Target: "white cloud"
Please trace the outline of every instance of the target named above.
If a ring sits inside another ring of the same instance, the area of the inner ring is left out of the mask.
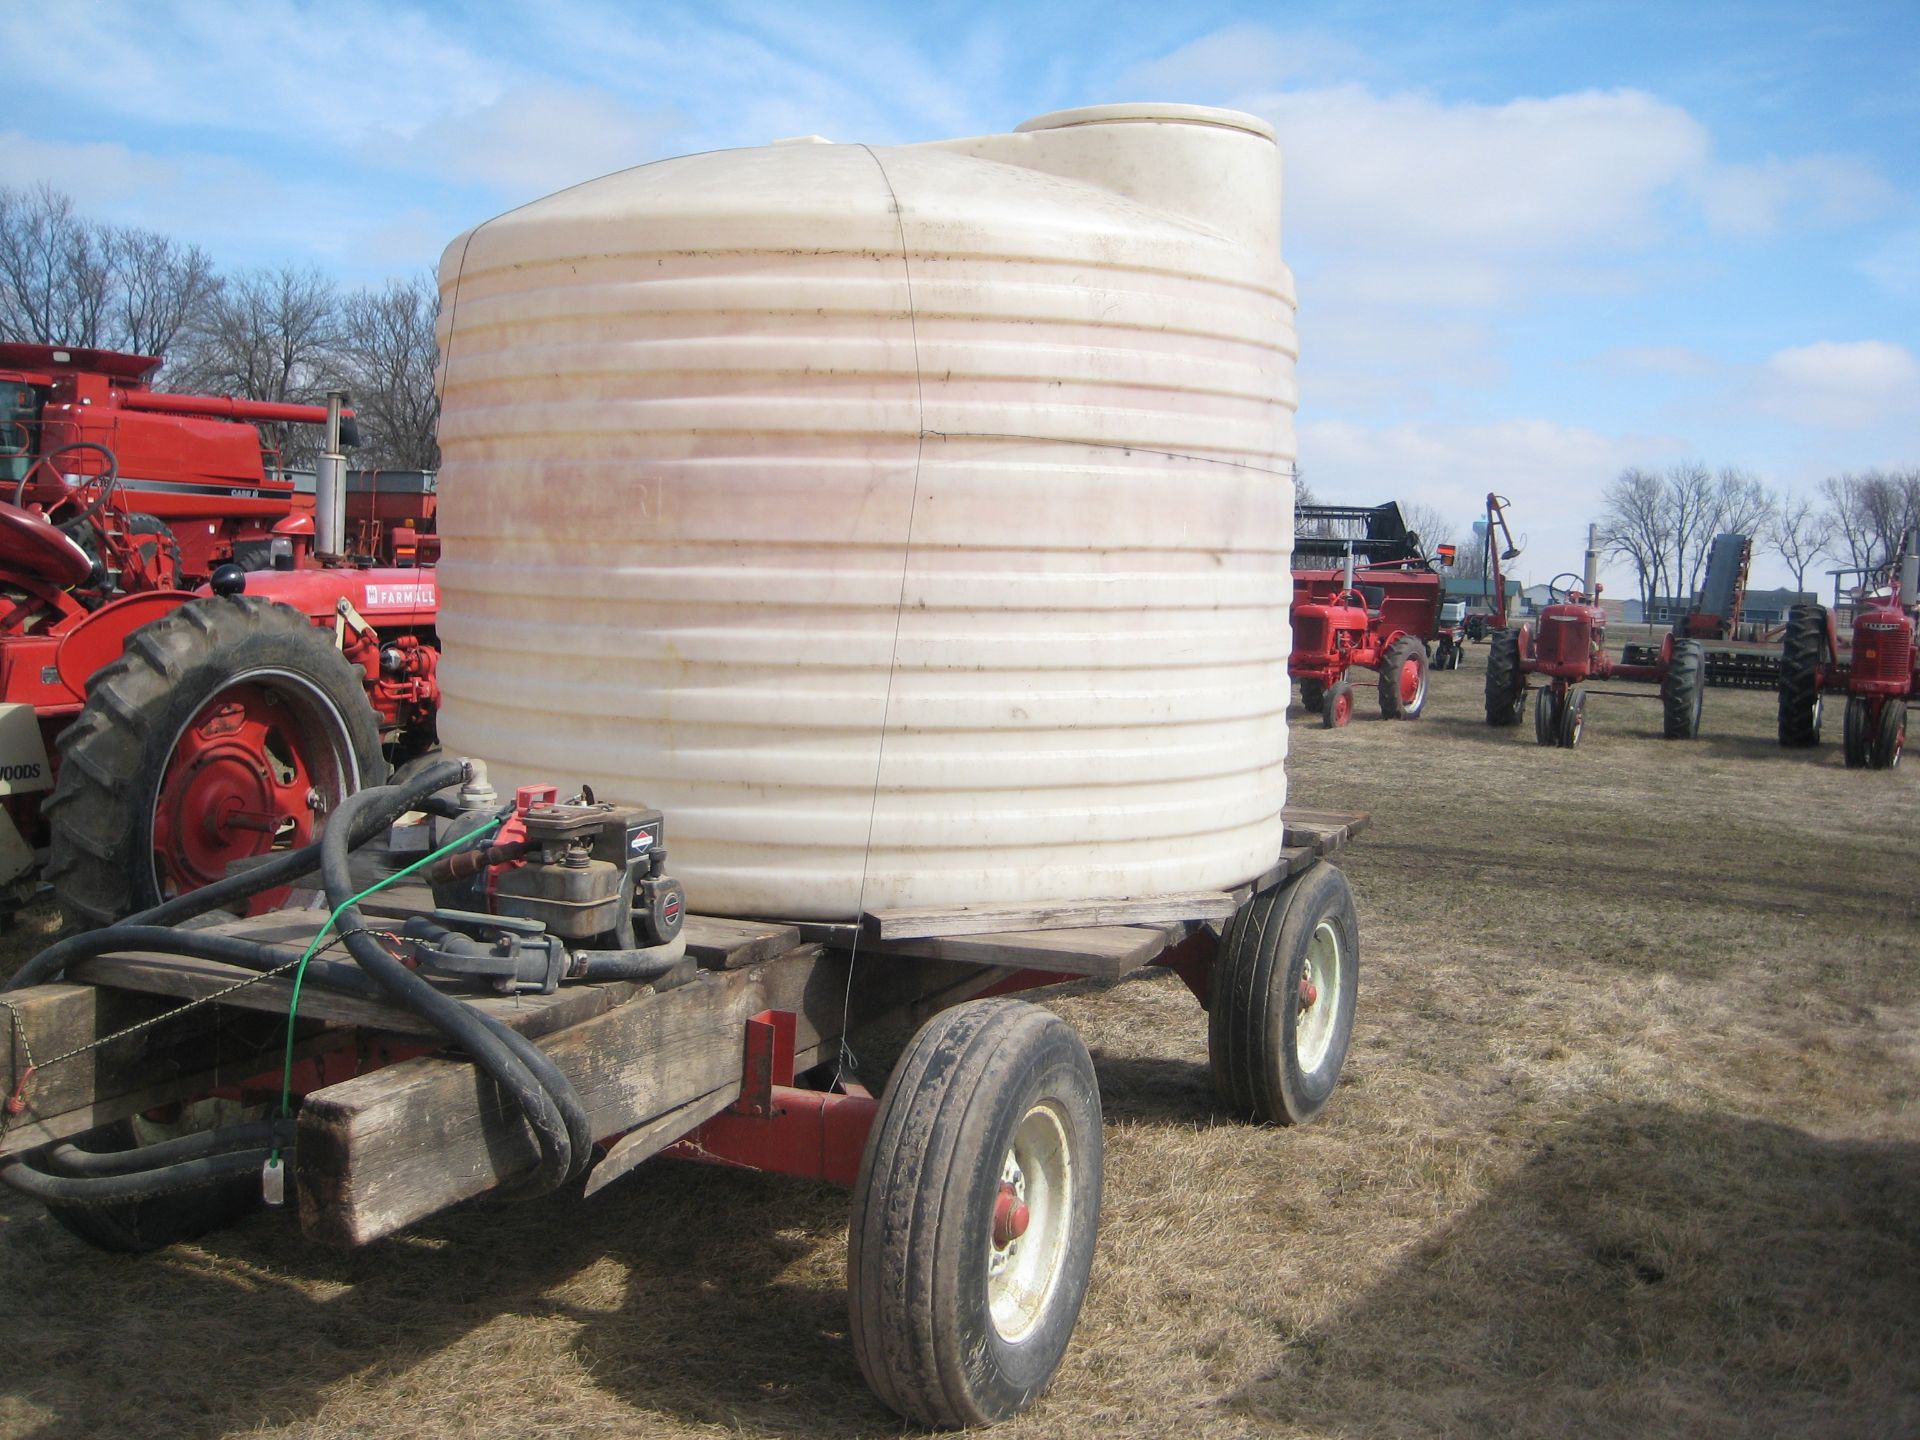
[[[1117,89],[1129,95],[1210,103],[1209,97],[1237,96],[1269,89],[1276,83],[1305,77],[1356,76],[1373,69],[1364,51],[1349,43],[1315,31],[1279,32],[1260,24],[1236,23],[1201,37],[1152,62],[1134,67],[1121,75]]]
[[[1667,346],[1630,346],[1611,349],[1596,356],[1592,363],[1602,370],[1617,374],[1662,376],[1677,379],[1700,380],[1710,379],[1721,373],[1723,368],[1714,358],[1690,347],[1671,345]]]
[[[1886,341],[1868,340],[1847,342],[1824,341],[1775,351],[1761,368],[1751,397],[1756,407],[1800,423],[1842,429],[1860,429],[1903,414],[1909,417],[1920,411],[1920,360],[1905,346]]]
[[[1816,155],[1787,160],[1771,156],[1757,165],[1732,164],[1712,167],[1699,178],[1698,189],[1703,214],[1715,230],[1735,236],[1759,236],[1773,233],[1790,213],[1809,224],[1842,225],[1877,215],[1895,202],[1894,190],[1883,177],[1857,158],[1840,155]]]
[[[369,159],[380,155],[386,164],[455,181],[483,184],[511,198],[533,198],[582,181],[659,158],[668,138],[685,127],[684,117],[670,108],[640,111],[603,92],[572,87],[530,86],[512,89],[490,104],[433,122],[409,140],[368,144]]]
[[[1883,241],[1859,262],[1858,269],[1885,291],[1900,298],[1910,300],[1920,298],[1920,227],[1894,234]]]

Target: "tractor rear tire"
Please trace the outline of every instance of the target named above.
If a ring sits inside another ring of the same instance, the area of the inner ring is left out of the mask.
[[[1350,681],[1344,676],[1325,691],[1321,704],[1322,728],[1331,729],[1344,727],[1350,722],[1353,707],[1352,688]]]
[[[1697,640],[1688,639],[1676,641],[1661,686],[1665,739],[1695,739],[1699,732],[1704,700],[1705,676],[1704,646]]]
[[[1320,711],[1326,688],[1322,681],[1303,679],[1300,683],[1301,702],[1304,710],[1310,714],[1316,714]]]
[[[1827,611],[1822,605],[1796,605],[1790,610],[1783,645],[1778,693],[1778,737],[1784,747],[1807,747],[1819,745],[1822,714],[1822,684],[1827,654]]]
[[[985,1425],[1017,1415],[1043,1392],[1064,1356],[1082,1306],[1095,1250],[1102,1184],[1103,1135],[1096,1075],[1086,1048],[1066,1022],[1030,1003],[994,998],[942,1011],[918,1031],[887,1085],[869,1134],[853,1197],[847,1277],[852,1344],[861,1369],[878,1398],[915,1424],[943,1428]]]
[[[1563,748],[1573,749],[1578,747],[1584,732],[1584,708],[1587,696],[1583,685],[1575,685],[1569,689],[1560,710],[1556,727],[1556,743]]]
[[[1263,1124],[1303,1124],[1319,1113],[1334,1092],[1351,1038],[1360,958],[1357,921],[1350,886],[1339,869],[1323,860],[1289,882],[1256,893],[1235,914],[1220,944],[1208,999],[1210,1063],[1217,1093],[1227,1106]]]
[[[291,607],[244,595],[198,598],[132,632],[121,657],[91,677],[85,709],[58,740],[64,759],[48,805],[52,851],[47,869],[67,923],[76,928],[95,928],[220,877],[230,859],[306,843],[341,799],[386,777],[377,727],[360,671],[342,656],[329,635]]]
[[[1870,764],[1875,729],[1870,702],[1863,696],[1849,696],[1843,726],[1843,759],[1847,768],[1864,768]]]
[[[1489,726],[1516,727],[1524,716],[1526,688],[1525,676],[1520,666],[1519,637],[1517,630],[1504,629],[1491,632],[1485,688],[1485,716]]]
[[[1560,703],[1553,688],[1547,687],[1538,691],[1535,704],[1534,723],[1537,744],[1544,747],[1557,745],[1559,741],[1560,719]]]
[[[1428,691],[1429,660],[1424,643],[1411,636],[1402,636],[1390,644],[1383,658],[1377,689],[1382,716],[1386,719],[1417,719],[1423,709]]]
[[[1882,702],[1880,719],[1873,740],[1869,762],[1873,769],[1890,769],[1898,768],[1903,751],[1906,728],[1907,710],[1906,701],[1898,699],[1888,699]]]

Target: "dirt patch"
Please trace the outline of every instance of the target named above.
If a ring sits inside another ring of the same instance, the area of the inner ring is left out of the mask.
[[[1911,1435],[1920,1418],[1920,771],[1849,773],[1832,744],[1808,754],[1778,750],[1770,694],[1710,691],[1701,742],[1663,742],[1652,701],[1596,697],[1582,748],[1558,752],[1480,723],[1481,646],[1464,670],[1434,676],[1430,715],[1409,725],[1362,713],[1341,733],[1297,723],[1291,769],[1299,803],[1374,811],[1375,826],[1344,862],[1359,901],[1364,949],[1359,1022],[1343,1088],[1320,1121],[1299,1131],[1254,1130],[1215,1113],[1201,1014],[1176,980],[1141,981],[1053,1000],[1094,1048],[1108,1121],[1107,1199],[1091,1297],[1056,1389],[1007,1436]],[[151,1432],[185,1436],[887,1435],[900,1427],[862,1388],[844,1333],[845,1196],[826,1187],[661,1162],[591,1200],[469,1207],[360,1253],[311,1249],[281,1216],[139,1262],[92,1253],[27,1204],[0,1200],[0,1278],[10,1341],[0,1388],[0,1434],[42,1437]]]

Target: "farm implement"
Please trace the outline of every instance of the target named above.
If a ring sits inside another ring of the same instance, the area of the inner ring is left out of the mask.
[[[1829,693],[1846,696],[1843,730],[1843,759],[1849,768],[1893,769],[1903,754],[1909,704],[1920,701],[1920,650],[1915,643],[1916,622],[1920,620],[1920,532],[1908,532],[1900,551],[1884,573],[1883,594],[1875,595],[1871,583],[1863,583],[1850,634],[1851,649],[1842,660],[1835,620],[1826,607],[1815,604],[1796,606],[1790,611],[1780,661],[1778,734],[1783,746],[1808,748],[1820,742],[1824,697]]]
[[[99,924],[223,877],[232,862],[308,844],[324,815],[357,789],[433,746],[438,705],[433,493],[420,479],[349,478],[342,450],[354,440],[354,418],[338,395],[325,407],[159,392],[150,386],[160,359],[87,349],[0,344],[0,581],[8,606],[0,616],[0,891],[8,908],[42,865],[71,922]],[[314,493],[302,494],[267,437],[287,426],[327,427]]]
[[[875,1392],[908,1419],[935,1426],[979,1425],[1019,1413],[1043,1390],[1067,1348],[1090,1276],[1103,1185],[1098,1084],[1085,1046],[1061,1019],[1011,995],[1063,983],[1172,970],[1204,1007],[1213,1077],[1223,1104],[1261,1124],[1313,1119],[1335,1090],[1351,1032],[1360,958],[1348,884],[1329,861],[1367,817],[1288,812],[1283,847],[1265,873],[1234,890],[1040,907],[867,913],[844,924],[716,919],[690,913],[668,863],[667,816],[530,785],[502,805],[478,766],[430,760],[402,783],[359,790],[331,810],[317,840],[41,953],[0,996],[7,1032],[0,1176],[84,1239],[111,1250],[149,1251],[295,1199],[300,1225],[314,1241],[363,1245],[479,1194],[532,1197],[577,1183],[590,1194],[657,1155],[833,1181],[853,1189],[847,1285],[852,1349]],[[849,1043],[877,1025],[920,1026],[878,1094],[862,1084]],[[286,888],[322,903],[199,927],[216,911]]]

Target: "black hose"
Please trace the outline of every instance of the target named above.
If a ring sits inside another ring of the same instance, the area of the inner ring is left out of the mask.
[[[513,1188],[539,1194],[557,1187],[589,1163],[593,1136],[583,1104],[571,1085],[543,1051],[489,1015],[441,993],[391,955],[366,932],[357,906],[348,903],[356,892],[350,873],[348,837],[361,810],[377,802],[376,792],[362,792],[344,801],[320,843],[322,880],[341,935],[358,964],[395,998],[463,1049],[506,1092],[529,1124],[541,1157],[534,1170]]]
[[[172,925],[289,882],[314,869],[320,860],[322,841],[316,841],[249,870],[173,898],[98,931],[62,939],[27,962],[0,990],[18,989],[59,979],[68,961],[84,953],[106,953],[99,950],[87,951],[82,943],[95,935],[117,933],[121,927]],[[352,849],[368,842],[410,808],[465,776],[462,762],[450,759],[422,770],[403,785],[375,787],[348,798],[382,797],[377,808],[351,814],[346,839]],[[348,813],[344,802],[335,816]],[[333,832],[331,824],[322,836]]]
[[[638,949],[631,949],[577,952],[566,979],[579,982],[628,981],[651,983],[667,977],[686,965],[686,943],[683,935],[666,944]]]
[[[259,972],[289,968],[300,960],[303,950],[207,931],[185,931],[169,927],[123,924],[74,936],[64,963],[70,965],[105,954],[146,950],[216,961]],[[386,1000],[386,992],[353,964],[315,959],[307,963],[307,982],[373,999]]]
[[[291,1149],[296,1134],[293,1120],[284,1119],[246,1122],[177,1137],[130,1149],[104,1152],[84,1151],[71,1144],[56,1145],[45,1156],[53,1172],[75,1178],[120,1175],[169,1167],[176,1164],[241,1150]]]
[[[0,1161],[0,1182],[50,1205],[81,1206],[116,1205],[185,1192],[261,1171],[274,1152],[268,1147],[207,1156],[130,1174],[61,1176],[35,1169],[17,1156]]]

